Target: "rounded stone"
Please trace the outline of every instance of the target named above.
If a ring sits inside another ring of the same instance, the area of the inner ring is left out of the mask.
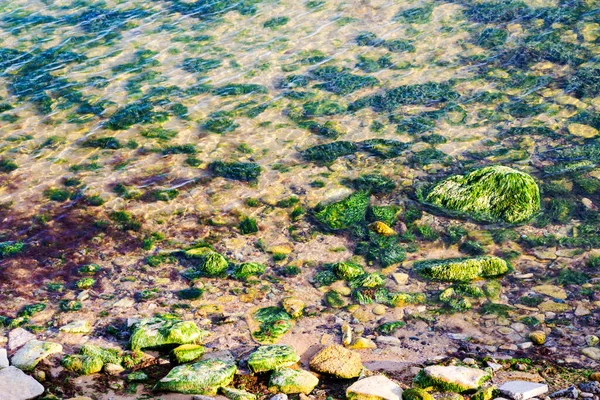
[[[378,304],[374,306],[372,310],[373,314],[378,315],[384,315],[386,312],[386,307],[380,304]]]
[[[537,345],[542,345],[545,343],[546,339],[546,333],[542,331],[538,330],[534,331],[529,334],[529,337],[532,342]]]

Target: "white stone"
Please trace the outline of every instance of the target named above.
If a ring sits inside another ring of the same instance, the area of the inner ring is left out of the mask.
[[[591,314],[591,311],[585,307],[581,305],[578,305],[575,311],[575,315],[578,316],[583,316]]]
[[[398,385],[383,375],[378,375],[359,380],[346,389],[346,396],[349,398],[355,396],[359,398],[377,398],[387,400],[402,400],[402,390],[399,385]]]
[[[58,353],[62,352],[62,345],[57,343],[40,341],[36,340],[31,340],[17,351],[12,357],[11,362],[13,366],[26,371],[34,369],[37,364],[43,359],[52,354]]]
[[[427,377],[456,385],[465,388],[462,390],[478,390],[484,381],[489,378],[489,373],[479,369],[460,366],[429,366],[423,369],[422,372]]]
[[[548,392],[548,385],[544,384],[537,383],[525,381],[509,381],[500,386],[498,389],[500,393],[509,397],[515,400],[523,400],[530,399]]]
[[[492,369],[493,372],[496,372],[504,368],[503,367],[501,364],[500,364],[488,361],[487,362],[487,366]]]
[[[531,342],[524,342],[517,345],[519,348],[520,349],[524,350],[525,349],[531,348],[533,345],[533,343]]]
[[[7,355],[7,350],[3,348],[0,348],[0,369],[5,368],[9,366],[9,363]]]
[[[393,272],[392,277],[397,284],[402,286],[407,284],[409,279],[409,275],[405,273],[394,273]]]
[[[122,298],[114,303],[113,306],[115,308],[130,308],[134,306],[135,302],[133,299],[129,298]]]
[[[596,347],[588,347],[581,350],[581,353],[586,356],[592,359],[597,361],[600,360],[600,348]]]
[[[63,332],[77,334],[84,334],[89,333],[93,330],[89,322],[85,320],[77,320],[70,323],[59,328],[60,331]]]
[[[22,328],[17,328],[10,331],[8,335],[9,340],[8,345],[8,350],[12,352],[16,350],[24,345],[28,342],[36,338],[34,335]]]
[[[26,400],[35,398],[44,393],[44,387],[33,378],[27,375],[17,368],[10,366],[6,368],[0,369],[0,400]]]

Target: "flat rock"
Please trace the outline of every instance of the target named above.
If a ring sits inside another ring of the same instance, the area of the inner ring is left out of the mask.
[[[538,293],[563,300],[567,299],[567,294],[565,290],[557,286],[553,285],[539,285],[532,288],[532,290]]]
[[[10,331],[8,335],[8,350],[11,352],[16,350],[24,345],[31,340],[36,339],[35,335],[34,335],[22,328],[17,328]]]
[[[362,362],[359,354],[343,347],[339,345],[331,345],[324,348],[315,355],[310,361],[310,367],[315,371],[335,376],[339,378],[348,379],[354,378],[359,376],[363,368]]]
[[[575,386],[571,386],[571,387],[557,391],[549,395],[550,398],[564,398],[575,399],[579,397],[579,392]]]
[[[415,384],[421,387],[432,387],[445,391],[453,391],[458,393],[471,390],[476,390],[480,388],[482,384],[491,378],[488,372],[479,369],[460,366],[429,366],[420,371],[414,379]]]
[[[509,381],[498,387],[499,392],[504,395],[512,399],[517,400],[523,400],[530,399],[548,392],[548,385],[544,384],[531,382],[527,381]]]
[[[402,389],[394,382],[382,375],[378,375],[362,379],[357,381],[346,390],[346,395],[349,400],[402,400]]]
[[[76,334],[84,334],[89,333],[93,330],[89,322],[85,320],[77,320],[58,328],[62,332]]]
[[[35,398],[43,394],[44,390],[43,386],[33,378],[26,374],[16,367],[10,366],[6,368],[0,369],[0,400],[26,400]]]
[[[34,369],[37,364],[43,359],[52,354],[63,352],[62,345],[57,343],[40,341],[38,340],[31,340],[18,350],[13,356],[11,361],[14,366],[22,370],[27,371]]]
[[[0,369],[5,368],[9,366],[9,363],[7,355],[7,350],[3,348],[0,348]]]
[[[581,350],[581,353],[586,356],[592,359],[597,361],[600,360],[600,348],[596,347],[588,347]]]

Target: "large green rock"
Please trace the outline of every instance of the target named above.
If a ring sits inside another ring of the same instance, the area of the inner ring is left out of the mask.
[[[349,281],[359,277],[365,273],[364,269],[361,265],[350,262],[339,262],[334,264],[333,265],[332,270],[338,278],[344,280]]]
[[[214,359],[212,360],[206,360],[191,364],[187,364],[175,367],[153,387],[155,391],[165,391],[189,394],[216,395],[219,389],[226,386],[232,381],[237,369],[234,363]]]
[[[308,395],[316,386],[319,382],[318,378],[310,372],[302,370],[295,370],[287,368],[283,368],[275,371],[271,374],[269,385],[269,391],[274,392],[278,392],[288,394],[297,394],[302,393]]]
[[[183,321],[158,318],[143,319],[132,326],[132,332],[130,340],[130,345],[132,350],[148,348],[155,348],[167,345],[196,344],[201,343],[204,338],[208,335],[208,332],[198,328],[194,322],[190,321]]]
[[[79,354],[77,355],[68,355],[63,358],[61,362],[62,366],[66,369],[76,373],[80,375],[89,375],[100,372],[104,365],[104,363],[101,358],[93,356],[83,355]]]
[[[331,345],[324,348],[315,355],[310,361],[310,368],[318,372],[334,376],[339,378],[348,379],[354,378],[359,376],[363,368],[362,362],[359,354],[343,347],[339,345]]]
[[[247,281],[251,277],[257,277],[263,274],[266,269],[265,265],[259,263],[251,262],[245,262],[235,266],[232,275],[234,278],[243,281]]]
[[[315,211],[314,217],[322,224],[333,230],[347,229],[361,222],[365,219],[366,212],[369,205],[369,193],[365,191],[360,191],[352,194],[341,201],[329,204],[323,207],[318,207]]]
[[[33,370],[40,361],[52,354],[61,353],[63,349],[61,345],[57,343],[47,342],[35,340],[31,340],[18,350],[13,356],[11,360],[12,365],[24,371],[28,371]]]
[[[449,282],[468,282],[479,279],[495,277],[507,273],[510,269],[509,264],[503,259],[493,256],[482,256],[471,258],[456,258],[446,259],[426,260],[414,263],[413,268],[418,274],[427,279]]]
[[[425,388],[432,387],[438,391],[447,392],[454,392],[459,393],[478,390],[485,382],[491,379],[491,375],[487,372],[479,369],[460,366],[429,366],[420,371],[414,379],[415,386]]]
[[[452,212],[464,213],[477,220],[488,222],[502,221],[513,224],[524,222],[532,218],[540,209],[540,194],[538,186],[532,177],[527,174],[508,167],[500,166],[490,166],[473,171],[466,175],[459,175],[451,177],[435,186],[427,195],[425,201],[430,204]]]
[[[119,349],[109,348],[104,348],[96,345],[86,344],[81,347],[80,352],[83,355],[94,357],[101,359],[103,363],[121,364],[122,360]]]
[[[291,346],[285,345],[264,345],[266,346],[261,346],[250,355],[248,359],[248,365],[251,370],[256,373],[259,372],[265,372],[292,365],[299,361],[299,357]]]

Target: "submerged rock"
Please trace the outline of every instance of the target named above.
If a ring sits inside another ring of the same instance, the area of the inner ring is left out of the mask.
[[[426,260],[414,263],[413,268],[417,273],[425,278],[439,281],[452,282],[468,282],[478,279],[495,277],[507,273],[510,269],[509,264],[504,260],[498,257],[492,256],[482,256],[473,258],[454,258],[448,259]]]
[[[281,392],[287,394],[299,394],[297,393],[309,394],[316,386],[319,382],[319,379],[310,372],[302,370],[295,370],[287,368],[282,368],[273,372],[270,378],[269,385],[269,390],[273,392]]]
[[[350,400],[400,400],[404,397],[403,392],[399,385],[398,385],[383,375],[378,375],[359,380],[346,389],[346,397]],[[411,397],[407,400],[431,400],[425,397],[421,398]]]
[[[346,229],[364,220],[369,203],[369,196],[368,192],[361,191],[352,194],[341,201],[329,204],[321,208],[315,209],[315,218],[322,224],[332,230],[339,230]]]
[[[33,399],[44,393],[44,387],[32,377],[24,373],[16,367],[11,366],[6,368],[0,369],[0,398],[14,400],[24,400]]]
[[[491,375],[487,372],[479,369],[459,366],[429,366],[420,371],[414,379],[416,385],[424,388],[429,387],[433,387],[437,390],[461,393],[466,391],[479,389],[487,380],[491,379]]]
[[[338,345],[331,345],[324,348],[315,355],[310,361],[310,367],[315,371],[335,376],[339,378],[350,379],[359,376],[363,368],[362,362],[359,354]]]
[[[489,166],[474,171],[466,175],[459,175],[451,177],[435,186],[427,195],[425,201],[430,204],[452,212],[464,213],[477,220],[484,221],[501,221],[513,224],[524,222],[532,218],[540,209],[540,194],[538,186],[531,176],[527,174],[508,167],[500,166]]]
[[[264,346],[261,346],[248,357],[248,367],[254,372],[265,372],[292,365],[299,361],[299,357],[291,346],[285,345],[268,345]]]
[[[33,370],[38,363],[43,359],[52,354],[59,353],[63,350],[62,345],[55,343],[35,340],[31,340],[18,350],[13,356],[11,361],[13,366],[25,371]]]
[[[194,322],[190,321],[169,320],[160,318],[147,318],[139,321],[132,326],[132,332],[130,340],[130,345],[132,350],[161,347],[167,345],[175,345],[200,343],[208,334],[208,332],[198,328]]]
[[[189,394],[216,395],[219,388],[226,386],[232,381],[237,369],[235,364],[219,360],[206,360],[195,363],[178,366],[174,368],[163,378],[155,385],[153,390],[162,391],[168,391]]]

